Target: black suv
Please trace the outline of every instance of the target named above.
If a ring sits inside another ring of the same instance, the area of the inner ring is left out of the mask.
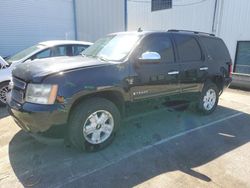
[[[219,96],[222,92],[231,82],[231,72],[232,62],[227,48],[222,40],[211,34],[197,32],[174,30],[164,32],[154,32],[148,31],[126,32],[111,34],[97,41],[79,57],[62,57],[44,60],[40,60],[40,63],[25,63],[13,70],[12,90],[7,99],[9,111],[18,125],[24,130],[31,133],[42,133],[57,127],[66,130],[66,139],[76,148],[89,151],[101,149],[110,143],[119,127],[121,118],[124,114],[126,105],[142,100],[163,97],[170,99],[176,98],[194,98],[197,102],[197,108],[203,113],[208,114],[214,111],[217,105]]]

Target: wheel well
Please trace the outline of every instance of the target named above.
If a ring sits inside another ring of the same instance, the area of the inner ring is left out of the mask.
[[[125,112],[125,103],[123,97],[121,93],[117,91],[104,91],[102,92],[89,94],[81,97],[75,101],[71,107],[70,112],[71,113],[77,104],[81,103],[81,102],[90,98],[97,97],[104,98],[114,103],[117,107],[120,112],[121,116],[123,116]]]
[[[8,84],[10,81],[11,80],[7,80],[0,82],[0,85],[2,85],[6,83]]]
[[[224,83],[222,76],[216,76],[211,79],[211,80],[217,87],[219,91],[220,94],[223,90],[223,81]]]

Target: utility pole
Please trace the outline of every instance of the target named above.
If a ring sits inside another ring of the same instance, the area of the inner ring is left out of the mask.
[[[224,0],[215,0],[214,12],[213,17],[212,29],[212,33],[218,36],[220,35],[220,30],[222,23],[223,12]]]
[[[216,21],[218,6],[218,0],[215,0],[214,11],[213,16],[212,31],[213,34],[216,34]]]

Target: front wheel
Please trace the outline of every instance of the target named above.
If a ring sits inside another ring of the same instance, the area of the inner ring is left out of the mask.
[[[91,151],[96,151],[101,149],[105,147],[111,143],[115,135],[115,133],[118,129],[120,124],[120,115],[119,111],[115,105],[111,101],[101,98],[91,98],[93,99],[88,99],[84,101],[74,108],[69,121],[69,135],[68,135],[70,143],[75,147],[80,150]]]
[[[199,101],[198,107],[199,111],[200,111],[204,114],[211,114],[216,108],[218,103],[219,95],[218,89],[216,85],[215,84],[208,82],[210,83],[206,83],[202,91]]]
[[[3,82],[1,83],[0,84],[0,106],[2,106],[6,105],[6,96],[9,91],[9,83],[7,82]]]

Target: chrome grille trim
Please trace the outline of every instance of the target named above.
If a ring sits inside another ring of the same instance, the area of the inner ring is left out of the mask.
[[[22,81],[22,80],[15,77],[12,77],[12,81],[11,86],[12,87],[11,96],[12,99],[20,104],[23,104],[24,103],[25,91],[27,84],[26,82]]]
[[[25,90],[27,83],[17,78],[13,77],[12,79],[13,85],[13,87],[16,87],[20,89]]]

